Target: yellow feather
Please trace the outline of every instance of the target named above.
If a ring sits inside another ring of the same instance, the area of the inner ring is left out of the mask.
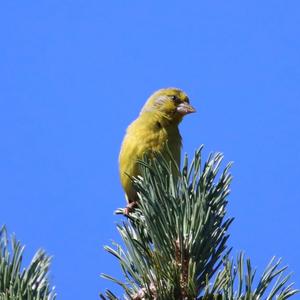
[[[144,154],[151,157],[151,153],[158,152],[164,155],[167,154],[166,143],[179,167],[180,164],[181,138],[178,127],[183,115],[195,111],[189,104],[188,96],[180,90],[175,88],[169,88],[157,91],[149,98],[142,110],[139,117],[135,121],[129,125],[121,147],[119,158],[120,177],[126,196],[128,202],[134,202],[138,200],[129,175],[135,177],[139,175],[139,167],[137,160],[142,158]],[[178,107],[186,107],[185,114]]]

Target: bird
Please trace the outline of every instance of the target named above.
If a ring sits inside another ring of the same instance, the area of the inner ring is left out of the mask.
[[[189,97],[180,88],[167,88],[159,89],[150,96],[142,108],[138,117],[128,127],[121,146],[119,157],[119,170],[121,183],[125,192],[125,196],[127,201],[126,214],[128,214],[133,208],[137,206],[138,201],[138,197],[132,182],[132,177],[136,177],[140,175],[139,165],[138,160],[142,159],[145,154],[148,158],[155,153],[167,154],[168,148],[178,166],[180,166],[180,160],[182,141],[178,126],[185,115],[196,112],[194,107],[190,105]]]

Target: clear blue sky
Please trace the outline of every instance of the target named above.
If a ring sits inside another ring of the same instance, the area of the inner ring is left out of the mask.
[[[187,117],[181,125],[185,152],[191,154],[201,143],[205,144],[205,155],[212,151],[223,151],[226,162],[234,160],[232,193],[230,197],[229,215],[236,218],[231,228],[230,245],[234,246],[233,254],[243,249],[260,271],[273,255],[280,256],[295,274],[293,278],[300,288],[299,232],[300,226],[300,141],[299,137],[300,93],[300,4],[299,0],[233,1],[65,1],[61,0],[41,1],[23,1],[2,1],[0,8],[0,139],[0,224],[6,224],[26,246],[26,261],[41,246],[54,257],[50,278],[57,287],[58,299],[98,299],[99,292],[113,285],[98,277],[101,272],[119,274],[119,268],[115,260],[101,248],[112,239],[118,240],[115,224],[119,219],[113,215],[114,209],[124,205],[124,196],[119,182],[117,159],[121,141],[127,126],[136,116],[149,94],[161,87],[176,86],[185,89],[198,112]]]

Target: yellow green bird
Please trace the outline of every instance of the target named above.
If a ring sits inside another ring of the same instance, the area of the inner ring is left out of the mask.
[[[181,90],[177,88],[165,88],[154,92],[148,99],[142,109],[137,119],[131,123],[127,129],[121,148],[119,156],[120,179],[125,192],[128,205],[128,209],[134,206],[138,199],[136,192],[131,182],[130,175],[135,177],[139,175],[139,167],[137,160],[142,158],[144,154],[150,157],[152,153],[159,152],[164,155],[167,152],[166,143],[179,167],[182,141],[178,126],[184,116],[196,110],[190,105],[188,96]]]

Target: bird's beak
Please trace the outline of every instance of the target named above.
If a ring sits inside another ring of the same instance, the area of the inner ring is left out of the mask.
[[[191,106],[191,105],[186,102],[184,102],[180,103],[177,107],[177,112],[182,115],[185,116],[183,115],[189,114],[195,112],[196,112],[195,108]]]

